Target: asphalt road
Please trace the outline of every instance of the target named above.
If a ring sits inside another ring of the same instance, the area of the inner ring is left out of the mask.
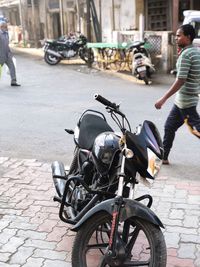
[[[10,87],[10,83],[9,76],[4,72],[0,81],[0,156],[6,156],[20,158],[35,158],[42,161],[50,162],[54,160],[62,160],[65,164],[69,164],[73,150],[73,138],[65,133],[64,128],[74,128],[79,117],[85,109],[97,109],[103,112],[105,111],[104,107],[93,99],[94,94],[98,93],[111,100],[117,103],[121,103],[121,110],[127,114],[133,129],[145,119],[154,121],[163,136],[163,128],[166,117],[172,105],[173,99],[170,99],[160,112],[154,108],[154,103],[169,87],[172,82],[172,77],[157,75],[155,81],[149,86],[132,81],[123,79],[114,75],[96,71],[88,72],[84,66],[60,64],[56,66],[49,66],[39,57],[31,57],[20,53],[16,55],[17,61],[18,82],[22,84],[20,88]],[[180,178],[183,176],[189,179],[199,179],[200,167],[200,151],[199,140],[190,134],[185,125],[177,133],[172,153],[170,157],[171,166],[163,166],[162,174]],[[107,113],[106,115],[109,121],[113,125]]]

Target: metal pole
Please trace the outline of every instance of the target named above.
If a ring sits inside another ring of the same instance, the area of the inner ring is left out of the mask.
[[[113,28],[113,32],[115,29],[115,5],[114,0],[112,0],[112,20]]]
[[[80,11],[79,0],[76,0],[77,15],[78,25],[77,31],[80,32],[81,32],[81,28],[80,15]]]
[[[140,14],[139,17],[139,36],[140,36],[139,40],[142,41],[144,40],[144,18],[143,14]]]
[[[102,7],[101,0],[99,0],[99,21],[100,25],[101,37],[101,42],[102,40]]]
[[[19,7],[20,19],[22,30],[23,45],[25,47],[26,46],[25,35],[24,19],[23,13],[22,2],[21,0],[20,0],[19,3]]]
[[[59,4],[60,14],[60,18],[61,30],[61,34],[63,37],[64,33],[64,29],[63,16],[63,4],[62,0],[59,0]]]
[[[87,0],[87,38],[88,42],[91,42],[91,24],[90,9],[90,0]],[[89,49],[88,58],[88,68],[91,68],[92,63],[91,62],[91,49]]]
[[[45,14],[45,39],[49,38],[48,37],[48,27],[47,22],[48,24],[47,17],[48,10],[47,7],[47,0],[44,0]]]
[[[36,49],[38,47],[37,38],[36,31],[35,16],[35,9],[34,0],[31,0],[32,12],[32,21],[33,25],[32,23],[33,27],[33,32],[34,38],[34,42]]]

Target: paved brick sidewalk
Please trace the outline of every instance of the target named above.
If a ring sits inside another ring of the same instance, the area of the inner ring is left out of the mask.
[[[50,164],[39,162],[36,160],[17,159],[4,157],[0,157],[0,181],[1,181],[0,194],[0,267],[71,267],[70,256],[74,233],[70,232],[68,225],[61,222],[58,217],[58,205],[51,200],[55,192],[52,184]],[[200,182],[189,182],[183,179],[168,178],[160,176],[155,182],[152,188],[148,190],[140,185],[137,191],[137,195],[150,192],[154,199],[153,209],[161,219],[166,227],[164,233],[167,244],[168,252],[168,262],[167,267],[200,267]]]

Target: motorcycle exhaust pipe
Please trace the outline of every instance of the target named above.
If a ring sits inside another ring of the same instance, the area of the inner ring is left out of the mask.
[[[64,191],[67,177],[66,176],[64,165],[63,163],[58,161],[54,161],[51,166],[53,179],[54,185],[56,189],[58,196],[61,197],[63,196]]]
[[[46,52],[57,57],[62,58],[62,57],[59,53],[54,51],[54,50],[49,49],[48,48]]]

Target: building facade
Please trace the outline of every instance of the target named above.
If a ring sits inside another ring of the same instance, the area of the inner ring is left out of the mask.
[[[183,11],[189,9],[200,10],[200,0],[0,0],[0,15],[2,14],[9,20],[10,24],[11,35],[14,42],[29,46],[40,47],[43,39],[55,39],[62,35],[66,35],[70,32],[74,32],[78,31],[86,35],[88,34],[88,5],[90,8],[92,31],[92,42],[103,41],[101,42],[129,41],[135,39],[147,37],[154,44],[155,62],[160,58],[164,62],[166,70],[170,69],[175,62],[171,59],[174,52],[172,49],[173,41],[172,35],[183,20]]]
[[[87,30],[87,23],[86,19],[87,13],[87,0],[0,0],[0,13],[7,17],[11,25],[23,27],[23,33],[28,41],[33,42],[47,38],[56,38],[63,34],[67,34],[71,31],[79,31],[86,34]],[[122,31],[139,30],[140,24],[139,18],[142,13],[144,17],[144,30],[149,31],[171,31],[175,32],[177,27],[183,22],[183,10],[191,9],[200,10],[200,0],[89,0],[94,3],[96,11],[97,20],[100,26],[102,40],[112,40],[112,31]],[[93,33],[93,39],[95,42],[95,34]]]

